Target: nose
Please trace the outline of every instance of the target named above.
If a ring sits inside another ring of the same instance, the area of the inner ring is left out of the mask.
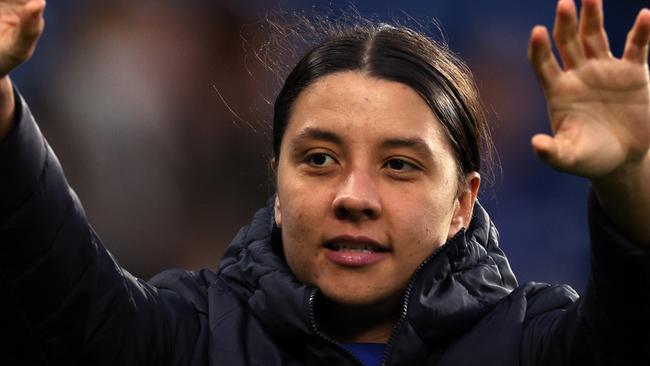
[[[370,175],[364,172],[353,172],[347,176],[338,188],[336,195],[332,203],[333,212],[338,219],[354,221],[373,220],[377,219],[381,214],[381,203],[379,194],[375,182]]]

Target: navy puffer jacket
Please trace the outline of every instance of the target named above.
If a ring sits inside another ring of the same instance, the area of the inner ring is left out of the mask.
[[[208,270],[193,272],[175,270],[163,272],[148,283],[132,276],[120,267],[102,245],[85,218],[82,207],[67,184],[58,161],[42,137],[25,103],[20,104],[16,127],[0,145],[0,317],[0,365],[360,365],[358,361],[321,330],[316,314],[321,298],[317,289],[300,284],[290,271],[282,255],[279,234],[272,221],[272,205],[260,210],[232,241],[216,273]],[[650,252],[639,249],[616,232],[593,197],[590,204],[590,228],[592,236],[592,271],[587,292],[581,300],[571,287],[532,283],[519,286],[498,243],[498,234],[485,211],[477,205],[470,229],[460,233],[431,255],[416,271],[407,287],[399,319],[384,357],[384,365],[436,365],[440,366],[499,365],[650,365]]]

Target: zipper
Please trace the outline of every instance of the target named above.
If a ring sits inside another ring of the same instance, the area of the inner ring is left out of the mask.
[[[411,277],[408,284],[403,297],[402,305],[400,309],[400,315],[389,337],[386,349],[383,354],[380,365],[385,366],[391,355],[394,340],[407,316],[408,308],[412,291],[419,273],[425,265],[438,255],[460,236],[463,235],[465,230],[462,229],[442,246],[437,249],[418,266]],[[365,366],[356,356],[346,349],[333,339],[322,331],[318,325],[315,314],[315,300],[319,292],[319,288],[313,288],[308,298],[309,312],[309,318],[312,329],[320,339],[324,341],[347,356],[359,366]]]
[[[381,366],[385,366],[390,358],[392,351],[394,340],[406,319],[412,291],[419,273],[426,264],[432,260],[448,247],[450,246],[449,244],[456,240],[459,236],[463,235],[464,230],[462,229],[444,245],[438,248],[417,267],[410,279],[404,295],[399,317],[389,336],[388,342],[380,363]]]
[[[359,359],[353,354],[351,352],[344,348],[337,342],[321,330],[316,320],[315,311],[315,303],[316,297],[319,292],[319,288],[314,288],[311,292],[308,300],[309,310],[309,317],[312,329],[317,335],[321,339],[332,346],[339,351],[343,353],[351,359],[359,366],[364,366],[360,359]]]

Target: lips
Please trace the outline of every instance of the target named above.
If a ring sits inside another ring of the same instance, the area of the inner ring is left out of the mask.
[[[327,243],[325,246],[326,248],[337,251],[365,252],[384,252],[389,250],[379,247],[365,244],[345,242],[336,242],[334,243]]]
[[[365,267],[376,263],[387,257],[390,251],[389,247],[366,237],[361,237],[355,236],[346,235],[333,238],[327,241],[325,245],[327,258],[332,262],[343,267]]]
[[[372,239],[361,236],[341,235],[343,236],[338,236],[331,239],[326,242],[325,247],[332,250],[337,251],[366,252],[385,252],[390,251],[388,247]]]

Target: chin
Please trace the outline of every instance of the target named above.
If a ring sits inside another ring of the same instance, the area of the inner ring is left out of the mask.
[[[388,293],[373,291],[367,288],[359,289],[353,287],[342,292],[340,287],[336,286],[330,287],[324,286],[320,288],[323,295],[332,303],[342,307],[357,308],[375,307],[395,304],[400,302],[403,291],[396,293]]]

